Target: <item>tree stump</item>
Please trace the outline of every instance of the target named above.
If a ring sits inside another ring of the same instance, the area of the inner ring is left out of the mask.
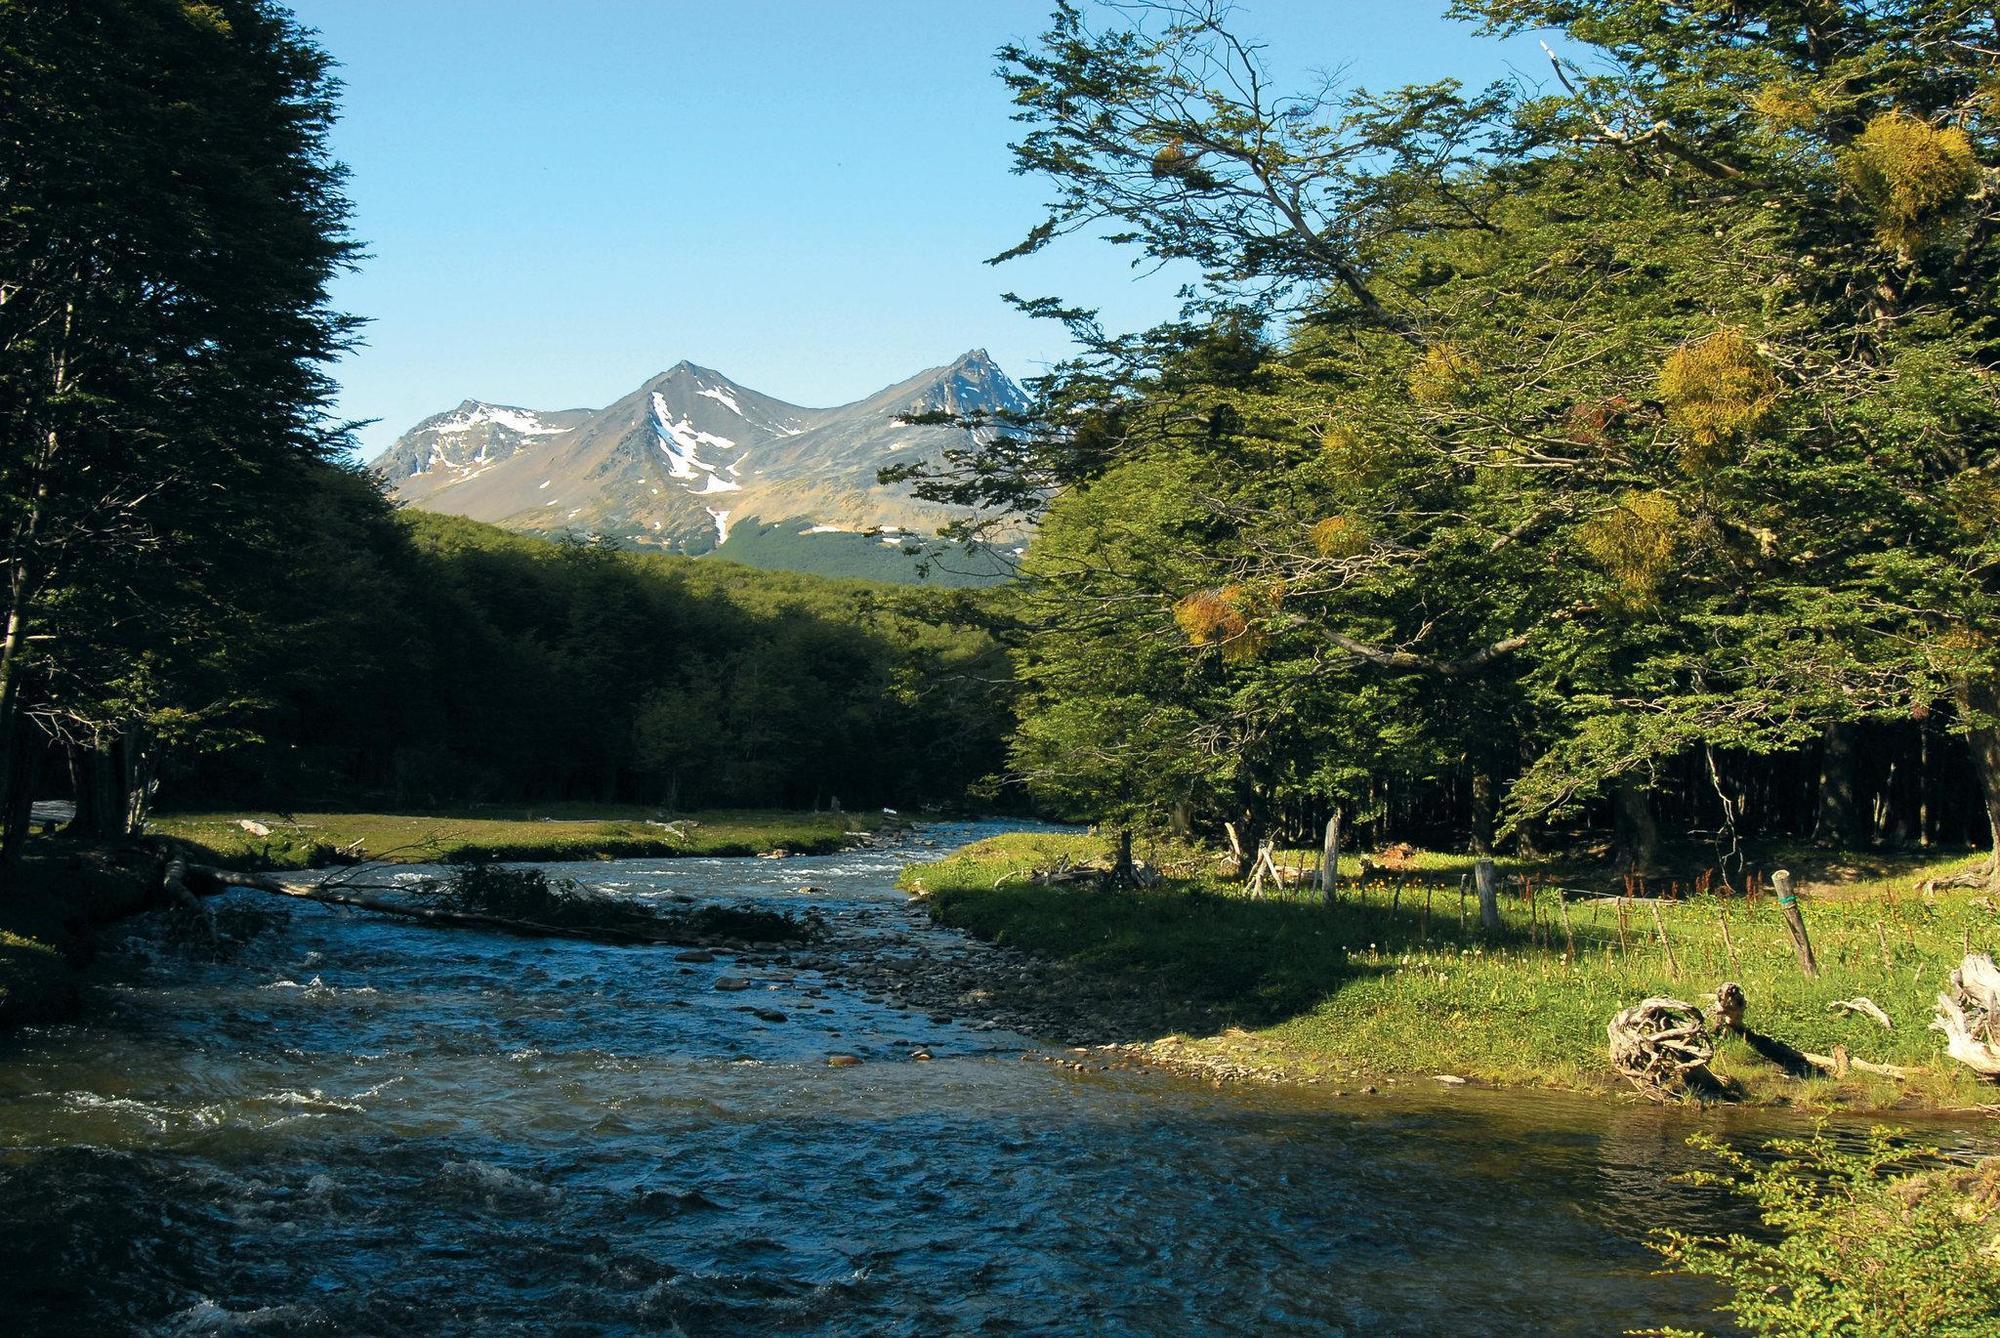
[[[1661,1101],[1710,1094],[1722,1087],[1707,1068],[1715,1054],[1715,1043],[1700,1008],[1675,998],[1653,997],[1620,1012],[1608,1024],[1611,1060],[1616,1070],[1644,1094]]]
[[[2000,1078],[2000,1043],[1996,1043],[1994,1028],[1996,1017],[2000,1017],[2000,969],[1986,953],[1971,953],[1950,976],[1950,991],[1938,994],[1936,1016],[1929,1028],[1945,1034],[1947,1055],[1989,1079]]]

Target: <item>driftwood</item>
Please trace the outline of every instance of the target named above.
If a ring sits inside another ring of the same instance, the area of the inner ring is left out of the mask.
[[[1719,1036],[1739,1035],[1753,1052],[1795,1077],[1829,1076],[1843,1079],[1852,1070],[1903,1080],[1909,1077],[1908,1069],[1852,1057],[1844,1046],[1836,1046],[1832,1056],[1803,1051],[1745,1025],[1746,997],[1739,983],[1726,982],[1717,988],[1713,1006],[1705,1013],[1682,1001],[1655,997],[1619,1013],[1608,1026],[1613,1066],[1640,1090],[1659,1100],[1689,1096],[1731,1095],[1731,1090],[1709,1071]]]
[[[1607,1026],[1613,1067],[1643,1093],[1659,1101],[1693,1095],[1709,1095],[1722,1089],[1707,1067],[1715,1056],[1715,1042],[1701,1011],[1691,1004],[1671,998],[1654,997],[1619,1012]]]
[[[1986,953],[1968,953],[1950,976],[1950,990],[1938,995],[1935,1017],[1929,1028],[1945,1034],[1947,1055],[1988,1078],[2000,1078],[2000,1044],[1995,1044],[1994,1023],[2000,1012],[2000,969]]]
[[[1828,1005],[1829,1011],[1845,1012],[1865,1016],[1876,1022],[1885,1030],[1893,1030],[1893,1024],[1884,1010],[1865,995],[1849,1000],[1835,1000]]]

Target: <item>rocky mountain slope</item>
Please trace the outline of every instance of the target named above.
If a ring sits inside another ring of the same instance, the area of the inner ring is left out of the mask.
[[[878,484],[877,470],[966,440],[963,427],[905,424],[903,416],[939,411],[961,414],[1022,408],[1023,393],[981,349],[943,367],[930,369],[855,403],[827,409],[793,405],[742,386],[716,371],[683,361],[602,410],[542,411],[470,401],[418,423],[373,463],[398,499],[427,510],[463,515],[524,532],[602,534],[630,546],[696,554],[739,548],[765,556],[760,564],[826,568],[801,554],[866,543],[900,553],[907,539],[931,535],[954,513],[913,497],[907,487]]]

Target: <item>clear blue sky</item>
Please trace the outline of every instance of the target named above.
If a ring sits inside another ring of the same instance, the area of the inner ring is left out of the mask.
[[[1014,243],[1037,218],[1044,185],[1009,174],[1010,106],[994,71],[996,47],[1041,32],[1051,4],[1036,0],[295,0],[294,9],[339,62],[346,89],[333,147],[350,169],[356,228],[371,256],[335,290],[339,307],[367,318],[366,343],[339,367],[344,415],[382,420],[361,433],[369,457],[417,420],[469,397],[542,409],[602,406],[684,357],[767,393],[807,405],[840,404],[981,345],[1020,378],[1066,351],[1059,328],[1017,316],[998,297],[1006,289],[1099,306],[1118,327],[1151,323],[1174,309],[1171,281],[1138,279],[1118,251],[1087,240],[993,269],[980,262]],[[1345,68],[1352,81],[1375,87],[1452,75],[1478,84],[1513,71],[1540,78],[1533,42],[1503,46],[1435,16],[1444,0],[1244,0],[1237,27],[1268,42],[1272,66],[1302,82],[1312,71]]]

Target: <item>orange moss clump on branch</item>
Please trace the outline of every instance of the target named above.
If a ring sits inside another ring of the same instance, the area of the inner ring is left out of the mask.
[[[1309,534],[1314,549],[1322,558],[1335,559],[1353,557],[1367,551],[1370,546],[1370,538],[1366,526],[1354,517],[1335,515],[1321,520],[1311,527]]]
[[[1440,343],[1432,346],[1412,365],[1408,374],[1408,383],[1412,397],[1420,403],[1428,405],[1444,404],[1463,397],[1475,386],[1483,370],[1478,361],[1462,348],[1450,343]]]
[[[1232,584],[1216,589],[1198,591],[1179,600],[1173,608],[1174,620],[1193,646],[1218,646],[1226,659],[1237,660],[1254,656],[1268,643],[1269,634],[1257,620],[1270,618],[1282,600],[1282,588],[1268,585]]]
[[[1982,170],[1968,136],[1958,127],[1939,127],[1908,113],[1897,111],[1876,115],[1840,157],[1840,172],[1849,187],[1875,211],[1876,235],[1883,245],[1908,258],[1928,240],[1938,224],[1960,208],[1979,187]]]
[[[1155,179],[1178,180],[1197,190],[1213,189],[1217,183],[1214,177],[1200,166],[1200,153],[1189,148],[1184,139],[1176,135],[1155,152],[1151,165],[1151,174]]]
[[[1747,106],[1769,129],[1780,132],[1801,129],[1811,125],[1819,118],[1820,110],[1810,90],[1794,83],[1778,82],[1759,89],[1748,101]]]
[[[1658,391],[1669,422],[1683,433],[1682,463],[1690,473],[1704,473],[1725,462],[1729,448],[1754,432],[1766,420],[1777,402],[1781,386],[1768,358],[1739,330],[1727,328],[1683,345],[1666,358],[1658,376]]]

